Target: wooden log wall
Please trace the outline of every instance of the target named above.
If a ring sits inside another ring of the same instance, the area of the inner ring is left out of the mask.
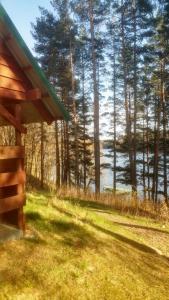
[[[3,40],[0,40],[0,92],[8,95],[10,91],[14,92],[19,95],[22,99],[24,97],[25,93],[28,89],[29,88],[31,88],[31,85],[25,75],[24,72],[19,66],[4,43]]]
[[[22,208],[25,203],[24,185],[25,183],[24,160],[24,146],[2,146],[0,149],[0,211],[1,221],[5,220],[6,213]],[[11,219],[9,223],[12,223],[12,219]],[[17,225],[16,223],[12,225]]]

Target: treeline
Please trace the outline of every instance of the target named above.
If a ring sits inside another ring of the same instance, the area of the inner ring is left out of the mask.
[[[43,125],[30,125],[28,136],[24,138],[27,146],[27,172],[41,178],[42,187],[46,180],[55,182],[56,187],[62,185],[72,185],[86,189],[93,180],[96,193],[100,193],[100,136],[109,138],[112,152],[111,156],[113,173],[112,184],[115,192],[119,181],[131,185],[133,194],[137,194],[140,185],[145,198],[157,202],[161,194],[168,205],[168,156],[169,134],[168,127],[169,107],[168,103],[169,93],[169,2],[165,0],[120,0],[116,1],[104,0],[51,0],[53,12],[40,8],[41,15],[32,26],[32,32],[35,42],[35,50],[38,60],[70,114],[70,122],[58,121],[50,127]],[[127,164],[120,168],[117,163],[117,152],[121,136],[123,136],[123,146],[128,157]]]

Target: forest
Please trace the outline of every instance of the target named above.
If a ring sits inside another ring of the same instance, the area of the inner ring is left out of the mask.
[[[112,192],[116,193],[118,182],[130,186],[134,196],[141,190],[143,197],[156,203],[163,198],[168,206],[168,147],[169,143],[168,126],[169,111],[168,107],[169,87],[169,1],[133,0],[111,1],[107,0],[85,1],[52,0],[52,11],[40,7],[40,15],[32,25],[32,35],[34,39],[34,49],[38,62],[55,88],[57,94],[63,102],[67,109],[70,117],[68,122],[60,121],[49,127],[44,124],[33,124],[28,126],[28,135],[24,137],[24,144],[27,150],[26,165],[26,170],[32,180],[39,179],[42,188],[45,184],[51,185],[57,189],[61,186],[72,186],[85,191],[93,184],[96,195],[100,193],[100,179],[102,175],[102,169],[106,167],[112,169]],[[1,144],[13,144],[13,128],[1,128]],[[109,149],[109,164],[105,166],[100,160],[102,154],[101,144],[108,139]],[[126,162],[122,166],[118,166],[117,155],[119,148],[126,153]]]

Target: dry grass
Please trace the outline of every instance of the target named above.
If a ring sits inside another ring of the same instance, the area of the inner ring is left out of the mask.
[[[156,204],[151,201],[144,199],[146,200],[136,200],[136,198],[128,194],[118,195],[114,197],[111,193],[107,193],[105,192],[96,197],[94,193],[87,190],[84,192],[83,190],[74,188],[74,187],[63,187],[57,191],[57,194],[58,198],[63,199],[75,199],[73,200],[79,199],[79,200],[95,202],[106,205],[122,213],[135,215],[149,217],[159,220],[168,221],[169,219],[169,209],[164,201],[160,201],[162,202]]]

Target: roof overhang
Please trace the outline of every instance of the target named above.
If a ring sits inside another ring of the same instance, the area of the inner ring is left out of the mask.
[[[59,98],[56,94],[54,89],[49,82],[46,77],[44,73],[38,64],[27,46],[13,23],[6,12],[2,5],[0,3],[0,36],[4,41],[7,47],[16,60],[18,64],[22,69],[34,88],[40,90],[42,95],[41,100],[45,108],[54,120],[60,119],[69,120],[69,115]],[[36,121],[36,114],[34,114],[34,118],[32,120],[30,115],[28,119],[25,123],[30,123]]]

